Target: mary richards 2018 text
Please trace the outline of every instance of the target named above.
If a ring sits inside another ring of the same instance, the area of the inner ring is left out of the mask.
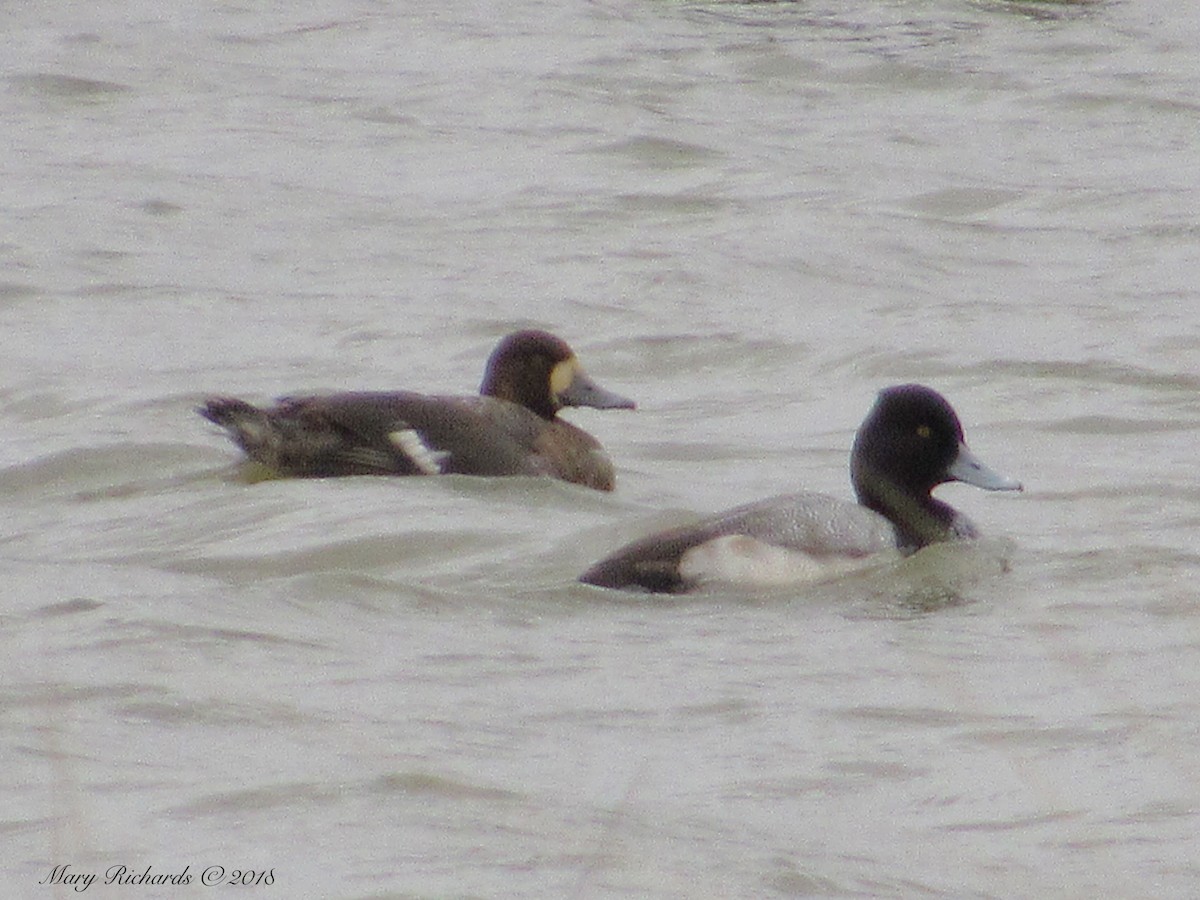
[[[222,885],[245,886],[273,886],[275,879],[274,869],[251,869],[229,868],[218,865],[209,865],[194,873],[190,865],[185,865],[181,871],[156,871],[151,864],[141,868],[133,868],[123,865],[110,866],[102,872],[72,871],[70,864],[55,865],[48,875],[37,883],[41,885],[63,885],[72,887],[76,891],[83,892],[96,883],[107,885],[189,885],[195,882],[208,887]]]

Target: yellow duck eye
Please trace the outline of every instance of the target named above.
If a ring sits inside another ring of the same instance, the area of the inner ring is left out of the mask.
[[[932,433],[931,428],[927,425],[922,424],[917,427],[916,432],[917,436],[923,439],[929,439]]]

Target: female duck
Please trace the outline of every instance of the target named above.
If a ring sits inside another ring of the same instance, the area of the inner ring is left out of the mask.
[[[932,488],[949,481],[961,481],[988,490],[1020,490],[1022,485],[989,469],[966,448],[959,419],[947,401],[935,391],[917,384],[885,388],[857,434],[851,454],[851,478],[858,500],[858,506],[816,492],[786,495],[742,506],[688,526],[648,536],[625,547],[593,566],[579,580],[596,586],[681,593],[710,580],[740,580],[786,569],[793,578],[837,569],[886,549],[910,553],[930,543],[978,536],[975,525],[949,505],[931,497]]]
[[[595,438],[557,416],[562,407],[634,408],[634,402],[603,389],[586,375],[568,344],[545,331],[525,330],[505,336],[489,357],[479,396],[432,396],[409,392],[361,392],[282,398],[273,408],[259,408],[234,398],[211,398],[197,412],[226,430],[248,456],[277,476],[318,477],[361,475],[431,475],[456,473],[488,476],[546,475],[600,490],[613,490],[615,478],[612,464]]]

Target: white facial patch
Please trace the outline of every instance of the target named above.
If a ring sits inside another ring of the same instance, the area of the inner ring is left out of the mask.
[[[570,387],[575,378],[578,363],[575,357],[571,357],[556,364],[551,371],[550,378],[550,388],[552,395],[556,398]]]
[[[451,454],[447,451],[438,451],[428,446],[423,439],[419,432],[413,429],[404,429],[389,433],[388,438],[413,464],[424,475],[437,475],[442,473],[442,464]]]
[[[820,581],[839,576],[866,565],[863,559],[821,559],[801,551],[773,545],[746,535],[734,534],[715,538],[688,550],[681,556],[679,565],[680,575],[686,580],[702,583],[716,581],[755,586],[775,586]]]

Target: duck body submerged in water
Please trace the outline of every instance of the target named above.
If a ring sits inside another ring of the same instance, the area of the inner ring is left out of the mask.
[[[443,396],[404,392],[355,392],[281,398],[274,407],[262,408],[235,398],[213,397],[198,409],[199,414],[225,429],[248,457],[278,477],[465,474],[487,476],[544,475],[602,490],[612,490],[615,484],[614,467],[596,438],[557,416],[563,407],[634,408],[634,402],[600,387],[584,371],[567,343],[544,331],[526,330],[505,336],[489,357],[479,396]]]
[[[818,493],[787,494],[742,506],[683,527],[654,534],[623,547],[585,572],[579,580],[602,587],[677,593],[691,590],[709,581],[791,582],[847,570],[873,555],[887,550],[911,553],[931,543],[978,537],[978,529],[961,513],[930,495],[936,485],[957,480],[988,490],[1020,490],[1022,485],[987,468],[966,446],[959,418],[944,397],[928,387],[910,384],[884,389],[857,433],[851,454],[851,478],[858,501],[857,505]]]

